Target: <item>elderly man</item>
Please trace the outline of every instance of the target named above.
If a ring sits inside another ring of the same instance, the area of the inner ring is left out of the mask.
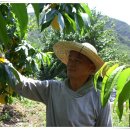
[[[93,81],[93,75],[104,63],[102,59],[97,55],[97,51],[96,50],[91,44],[87,43],[78,43],[70,41],[62,41],[57,43],[56,43],[53,48],[56,55],[63,63],[67,65],[67,72],[68,78],[64,81],[48,80],[42,81],[30,79],[23,76],[19,73],[21,81],[21,82],[17,84],[14,88],[16,92],[23,96],[32,100],[43,102],[46,106],[46,116],[47,126],[103,126],[108,127],[112,126],[111,119],[110,109],[110,105],[108,102],[104,109],[101,105],[100,98],[100,93],[99,91],[95,91]]]

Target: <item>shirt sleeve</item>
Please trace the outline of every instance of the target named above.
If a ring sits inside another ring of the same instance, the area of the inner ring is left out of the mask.
[[[108,102],[105,107],[101,107],[101,109],[99,115],[99,116],[96,122],[96,126],[103,127],[112,127],[112,120],[111,115],[110,102]]]
[[[29,99],[37,101],[42,102],[45,104],[47,104],[48,100],[51,83],[53,84],[53,80],[43,80],[45,81],[36,80],[29,78],[28,78],[24,76],[19,73],[20,78],[20,82],[19,82],[14,86],[13,87],[14,90],[20,95]]]

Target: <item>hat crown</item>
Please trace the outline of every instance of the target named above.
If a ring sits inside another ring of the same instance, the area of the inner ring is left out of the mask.
[[[92,51],[96,54],[97,54],[97,51],[95,47],[89,43],[82,43],[83,46],[90,49]]]

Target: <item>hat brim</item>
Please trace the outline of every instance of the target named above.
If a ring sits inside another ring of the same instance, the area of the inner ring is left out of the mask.
[[[97,71],[101,68],[104,63],[104,61],[95,53],[88,47],[83,47],[83,45],[79,43],[70,41],[61,41],[57,43],[53,46],[53,48],[54,52],[57,57],[65,64],[69,63],[68,62],[68,56],[70,51],[73,50],[79,52],[87,57],[95,64],[96,70]]]

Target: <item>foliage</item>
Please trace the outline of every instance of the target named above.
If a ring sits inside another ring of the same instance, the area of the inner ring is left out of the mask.
[[[116,94],[116,98],[114,102],[114,107],[118,101],[117,113],[118,115],[120,120],[121,120],[123,112],[123,108],[124,102],[127,102],[130,98],[130,88],[129,90],[130,82],[130,66],[128,65],[123,65],[117,62],[106,62],[97,73],[96,73],[94,78],[95,88],[101,88],[101,102],[103,106],[104,107],[108,101],[111,93],[112,92],[112,88],[116,88],[117,93]],[[102,81],[102,85],[103,86],[99,87],[97,83],[100,76],[103,78]],[[129,104],[127,103],[126,103],[127,105]]]
[[[67,40],[81,42],[79,43],[87,42],[91,43],[94,47],[95,46],[98,51],[98,52],[102,50],[105,46],[109,44],[113,44],[116,43],[115,33],[113,32],[113,28],[112,24],[111,27],[109,29],[105,27],[107,23],[109,20],[109,18],[107,17],[102,17],[100,13],[99,13],[94,10],[92,10],[92,17],[90,21],[91,23],[91,25],[87,27],[87,30],[86,28],[84,32],[81,36],[78,32],[73,33],[72,31],[70,34],[63,34],[63,39]]]
[[[116,127],[129,127],[129,118],[128,111],[125,106],[124,110],[121,121],[119,119],[116,111],[114,110],[112,113],[112,123],[113,125],[111,126]]]
[[[107,62],[108,61],[113,61],[111,60],[115,61],[118,61],[123,63],[123,62],[128,64],[130,59],[129,60],[128,54],[126,50],[124,46],[121,48],[120,44],[114,43],[116,44],[110,44],[104,47],[99,53],[99,54],[102,58],[103,60]],[[124,49],[125,49],[125,50],[121,50]]]
[[[49,54],[49,52],[45,54],[44,57],[44,62],[41,66],[41,70],[39,74],[39,79],[43,80],[50,79],[59,78],[63,79],[67,76],[66,75],[64,71],[67,69],[65,69],[65,65],[59,61],[56,57],[53,56],[53,54]]]
[[[59,31],[54,30],[50,27],[44,30],[42,31],[44,32],[40,32],[38,27],[36,25],[36,21],[33,14],[30,14],[30,19],[29,26],[28,30],[27,41],[36,48],[40,48],[42,53],[43,52],[44,52],[44,56],[43,61],[45,61],[41,64],[40,68],[40,72],[38,74],[37,78],[42,80],[47,79],[52,79],[59,78],[61,79],[66,77],[66,72],[65,74],[66,69],[64,68],[66,68],[64,64],[60,62],[54,54],[53,52],[53,48],[52,48],[55,43],[58,42],[61,36],[59,35],[61,35]]]
[[[81,33],[84,31],[84,26],[88,26],[90,24],[89,22],[89,18],[91,18],[91,12],[87,4],[77,4],[79,3],[74,4],[60,3],[61,4],[53,3],[51,4],[44,4],[44,6],[48,7],[43,10],[44,14],[45,13],[42,19],[42,26],[41,31],[50,25],[56,30],[60,30],[64,32],[64,33],[68,33],[73,32],[77,30]],[[86,17],[87,16],[89,17]]]
[[[33,3],[31,4],[35,12],[35,15],[37,19],[37,23],[39,24],[39,19],[40,13],[44,13],[43,17],[41,21],[41,31],[42,31],[51,24],[51,23],[54,19],[56,23],[57,21],[60,28],[60,30],[61,30],[67,33],[68,32],[79,30],[81,33],[80,29],[82,29],[86,24],[88,25],[86,18],[87,13],[88,14],[88,18],[87,19],[91,18],[91,12],[87,4],[53,4],[55,3],[49,4],[43,4]],[[11,18],[13,18],[12,14],[11,16],[10,14],[13,13],[18,22],[18,23],[20,38],[23,39],[25,34],[27,30],[28,19],[27,8],[27,4],[21,3],[12,3],[10,4],[0,4],[1,8],[0,18],[1,26],[1,30],[0,37],[4,44],[9,44],[10,40],[8,37],[8,33],[6,29],[6,26],[8,23],[4,21],[9,17]],[[8,10],[9,14],[10,15],[6,14],[7,17],[3,17],[5,12],[5,10],[7,14],[7,12]],[[56,19],[55,20],[55,15],[58,18]],[[79,21],[77,20],[80,19]]]
[[[21,25],[20,25],[22,29],[21,34],[22,36],[25,33],[26,27],[22,27],[26,25],[25,23],[22,24],[22,21],[20,21],[21,18],[23,20],[21,16],[19,16],[20,14],[17,10],[17,6],[15,4],[9,5],[11,4],[1,4],[0,12],[1,12],[4,19],[4,21],[6,24],[6,28],[7,34],[2,33],[5,35],[7,35],[10,40],[11,41],[7,44],[3,41],[2,37],[0,40],[2,45],[1,48],[1,53],[5,54],[5,57],[12,63],[13,63],[16,68],[17,69],[22,71],[19,72],[24,73],[28,73],[25,75],[28,75],[32,73],[32,72],[29,73],[28,71],[31,69],[32,71],[36,70],[36,66],[37,66],[35,63],[35,59],[31,61],[30,69],[29,68],[29,56],[32,55],[33,59],[35,54],[36,56],[38,52],[28,44],[25,45],[25,40],[21,40],[21,38],[19,34],[19,30],[18,27],[20,23],[18,21],[15,17],[13,12],[17,12],[17,16],[18,18],[22,25]],[[25,8],[24,4],[18,4],[18,7],[25,10]],[[21,47],[21,49],[17,49]]]
[[[27,17],[28,17],[26,13],[25,14],[23,14],[24,10],[26,12],[26,5],[24,4],[0,4],[0,20],[1,22],[0,27],[1,25],[0,32],[0,44],[1,42],[0,51],[1,51],[0,54],[4,54],[7,59],[12,62],[16,69],[20,71],[23,74],[29,76],[36,75],[35,72],[37,72],[39,68],[38,67],[42,61],[42,55],[39,51],[35,49],[24,40],[22,40],[26,32],[27,26],[27,21],[28,23]],[[8,65],[4,63],[4,56],[3,58],[2,56],[0,65],[1,71],[0,76],[1,74],[0,87],[0,102],[3,103],[11,103],[12,101],[12,96],[16,96],[16,95],[13,90],[12,92],[11,86],[14,86],[14,80],[11,80],[11,79],[14,74],[12,67],[8,71]],[[20,12],[23,11],[22,13]],[[15,12],[15,16],[14,14]]]
[[[15,69],[16,67],[18,71],[23,74],[27,76],[31,75],[30,74],[34,76],[35,76],[35,74],[38,70],[39,72],[39,67],[42,61],[42,54],[39,50],[34,48],[24,40],[25,41],[21,41],[21,45],[20,43],[16,48],[12,48],[11,50],[6,53],[6,58],[10,59],[10,60],[14,65]],[[14,58],[15,55],[15,60]]]
[[[11,8],[13,12],[18,20],[20,29],[21,38],[23,38],[25,33],[27,29],[28,17],[26,6],[26,5],[22,3],[21,4],[17,3],[19,4],[12,3],[11,6]]]
[[[17,72],[12,65],[13,64],[8,63],[3,59],[5,58],[1,58],[0,63],[0,71],[1,69],[0,78],[0,95],[1,99],[0,97],[0,102],[4,104],[8,103],[12,103],[12,96],[16,96],[15,92],[12,90],[11,86],[14,86],[16,83],[16,78],[19,82],[20,81],[19,74],[18,76]]]

